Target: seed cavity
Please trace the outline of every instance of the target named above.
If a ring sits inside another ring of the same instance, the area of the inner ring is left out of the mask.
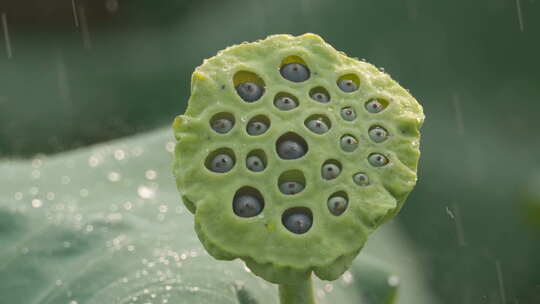
[[[280,92],[275,96],[274,100],[274,104],[277,109],[284,111],[288,111],[298,107],[298,99],[294,96],[291,94]]]
[[[224,173],[230,171],[234,167],[235,163],[235,157],[234,153],[231,149],[227,148],[220,148],[210,153],[206,159],[205,166],[211,171],[218,173]]]
[[[211,118],[210,123],[211,128],[216,132],[221,134],[225,134],[229,132],[233,127],[235,123],[235,121],[234,116],[230,113],[225,112],[221,112],[216,114]]]
[[[278,180],[278,186],[281,193],[288,195],[293,195],[298,193],[304,190],[306,183],[305,177],[301,170],[290,170],[281,174]]]
[[[388,134],[387,130],[380,126],[374,126],[369,129],[368,133],[371,140],[377,143],[379,143],[384,141],[388,138]]]
[[[369,177],[364,173],[360,172],[353,175],[353,180],[357,185],[362,186],[366,186],[370,184]]]
[[[381,167],[387,165],[389,161],[388,158],[383,155],[379,153],[373,153],[368,156],[368,160],[371,165],[375,167]]]
[[[255,150],[250,152],[247,157],[246,160],[246,167],[251,171],[255,172],[259,172],[263,171],[266,167],[267,161],[266,155],[264,151],[259,149],[260,150]]]
[[[233,79],[233,83],[237,93],[244,101],[250,103],[256,101],[260,99],[264,93],[265,89],[265,84],[263,80],[259,76],[252,72],[244,71],[239,71],[234,75]]]
[[[314,114],[316,115],[312,115],[306,119],[304,123],[309,130],[315,133],[320,135],[325,133],[328,132],[331,126],[331,123],[327,116],[326,116],[322,114]]]
[[[347,194],[343,191],[339,191],[331,195],[327,201],[327,206],[330,213],[336,216],[338,216],[344,213],[348,206],[348,198]]]
[[[344,92],[349,93],[353,92],[357,90],[360,84],[360,80],[358,76],[354,74],[348,74],[341,76],[337,81],[337,86]]]
[[[283,213],[282,218],[282,223],[286,229],[293,233],[298,234],[303,234],[309,231],[312,226],[313,222],[313,216],[311,210],[307,208],[303,207],[295,207],[288,209]]]
[[[330,101],[330,95],[327,90],[323,87],[319,86],[319,87],[312,88],[309,93],[309,96],[315,101],[321,103],[329,103]]]
[[[378,113],[384,110],[388,105],[388,101],[384,99],[378,98],[376,99],[372,99],[365,103],[365,107],[368,112],[373,114]]]
[[[341,137],[340,142],[341,149],[346,152],[352,152],[357,149],[358,145],[358,141],[354,136],[350,135],[345,135]]]
[[[247,129],[246,130],[248,134],[252,136],[256,136],[261,135],[267,131],[270,126],[270,121],[268,117],[264,115],[258,115],[250,119],[250,120],[247,125]]]
[[[295,56],[289,56],[282,61],[280,69],[280,73],[282,77],[290,81],[295,82],[302,82],[307,80],[310,76],[310,71],[306,64],[302,58]]]
[[[340,113],[342,118],[346,121],[354,121],[356,118],[356,114],[355,110],[351,107],[345,107],[341,109]]]
[[[247,218],[256,216],[261,213],[264,208],[264,199],[260,192],[256,188],[245,186],[237,190],[233,199],[233,211],[237,216]]]
[[[308,146],[306,142],[302,137],[297,134],[292,132],[288,132],[277,139],[276,144],[276,149],[279,156],[283,159],[289,160],[293,159],[297,159],[305,155],[308,150]]]
[[[336,178],[340,175],[342,168],[341,164],[339,161],[332,159],[325,161],[321,168],[321,175],[323,179],[327,180],[331,180]]]

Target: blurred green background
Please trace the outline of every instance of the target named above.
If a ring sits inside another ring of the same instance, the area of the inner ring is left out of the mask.
[[[509,0],[449,1],[403,0],[387,1],[365,0],[324,1],[320,0],[222,1],[64,0],[60,1],[18,0],[0,0],[2,32],[0,43],[0,158],[17,158],[58,152],[170,125],[174,117],[184,111],[189,94],[189,81],[192,70],[206,58],[229,45],[263,38],[274,33],[317,33],[337,49],[381,67],[410,91],[424,106],[426,121],[423,129],[422,154],[418,185],[397,220],[414,242],[432,288],[445,303],[540,303],[540,184],[534,184],[540,172],[540,0]]]

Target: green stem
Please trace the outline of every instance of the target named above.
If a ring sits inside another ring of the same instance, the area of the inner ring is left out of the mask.
[[[279,296],[281,304],[316,304],[313,291],[313,286],[311,276],[309,276],[305,279],[293,284],[279,284]]]

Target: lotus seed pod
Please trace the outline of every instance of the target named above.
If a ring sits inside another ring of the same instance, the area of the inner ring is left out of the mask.
[[[325,280],[335,280],[348,268],[374,229],[397,214],[415,184],[419,152],[420,128],[424,118],[421,106],[404,88],[371,64],[347,57],[313,33],[299,36],[274,35],[257,42],[245,43],[227,48],[197,67],[192,75],[191,94],[186,112],[176,118],[173,127],[177,142],[174,161],[174,173],[182,200],[195,217],[195,229],[206,250],[215,258],[227,260],[242,258],[253,273],[271,282],[281,284],[295,284],[312,273]],[[235,119],[234,127],[225,136],[213,130],[211,122],[216,113],[230,113]],[[233,162],[233,168],[224,173],[214,173],[210,168],[213,158],[226,153]],[[283,112],[273,101],[282,92],[298,97],[295,110]],[[375,121],[392,135],[377,143],[367,134]],[[318,134],[305,124],[320,117],[328,128],[326,134]],[[254,137],[250,121],[264,122],[267,126],[265,133]],[[280,188],[289,184],[303,189],[293,195],[285,195]],[[265,169],[254,173],[254,154],[265,163]],[[325,169],[338,167],[338,175],[325,173]],[[342,115],[342,109],[352,108],[355,114]],[[235,157],[244,161],[246,165],[234,165]],[[343,212],[343,201],[334,197],[346,198],[346,206]]]

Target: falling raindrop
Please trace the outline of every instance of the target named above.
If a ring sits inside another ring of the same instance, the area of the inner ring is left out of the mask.
[[[34,208],[38,208],[42,207],[43,203],[42,200],[38,199],[33,199],[31,202],[32,207]]]
[[[152,169],[145,171],[145,176],[148,180],[152,180],[156,179],[157,175],[157,172],[154,170],[150,170]]]
[[[118,182],[121,178],[121,177],[120,173],[112,171],[113,172],[109,172],[107,176],[108,180],[112,182]]]
[[[170,153],[174,152],[175,143],[171,141],[170,141],[166,143],[165,147],[166,151],[170,152]]]
[[[100,161],[100,159],[96,156],[95,155],[90,157],[89,157],[88,161],[88,165],[93,168],[99,165]]]
[[[400,284],[400,280],[398,276],[396,275],[390,275],[387,280],[388,285],[392,287],[395,287],[399,285]]]
[[[121,160],[125,159],[126,154],[124,150],[118,149],[116,150],[115,150],[113,154],[115,159],[117,160]]]
[[[138,195],[142,198],[145,199],[151,199],[155,197],[155,189],[145,185],[140,185],[137,190]]]

